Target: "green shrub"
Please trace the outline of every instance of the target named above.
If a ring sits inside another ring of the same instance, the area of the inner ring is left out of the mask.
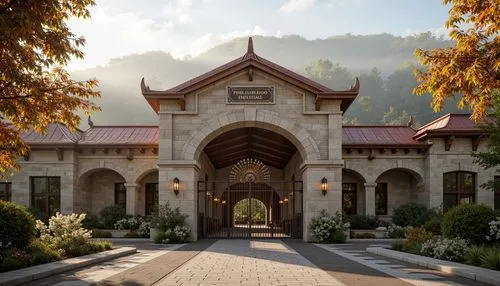
[[[336,231],[332,233],[330,237],[330,242],[333,243],[345,243],[347,237],[345,233],[341,231]]]
[[[88,214],[82,222],[82,227],[89,230],[92,229],[100,229],[104,228],[104,226],[100,221],[98,216],[93,214],[90,214],[89,216]]]
[[[399,251],[404,250],[405,245],[405,241],[403,239],[399,239],[395,241],[394,241],[391,246],[392,249],[395,250]]]
[[[414,202],[410,202],[402,205],[394,210],[392,220],[394,224],[404,227],[409,226],[422,226],[425,222],[429,220],[429,212],[427,208],[423,205]]]
[[[481,266],[487,268],[495,270],[500,270],[500,249],[495,247],[491,247],[486,250],[484,255],[481,258]]]
[[[31,264],[31,256],[23,250],[15,248],[10,248],[8,249],[4,249],[0,254],[0,272],[10,271],[13,270],[30,266]]]
[[[165,234],[165,232],[161,231],[159,231],[154,238],[154,243],[159,244],[163,243],[164,239],[166,239],[167,238]]]
[[[158,229],[163,232],[169,229],[173,229],[177,226],[184,226],[187,215],[181,214],[179,208],[172,209],[167,202],[165,205],[159,206],[156,209],[152,217],[152,226]]]
[[[392,224],[387,227],[388,232],[388,236],[391,238],[404,238],[407,227],[402,227],[394,224]]]
[[[352,238],[367,239],[377,238],[376,237],[376,235],[372,233],[352,233]]]
[[[423,225],[423,228],[435,234],[436,235],[440,235],[441,233],[441,221],[439,218],[435,217],[433,218],[432,218]]]
[[[361,215],[353,215],[348,218],[348,220],[350,224],[350,229],[374,229],[378,227],[379,226],[379,222],[377,218],[369,216]]]
[[[457,239],[439,238],[433,239],[427,241],[422,244],[421,250],[421,254],[427,256],[432,257],[438,259],[450,261],[461,262],[464,260],[465,252],[468,247],[467,242],[463,239]]]
[[[468,248],[465,253],[465,262],[468,264],[474,265],[476,266],[480,266],[482,257],[484,256],[487,250],[487,247],[483,246],[473,246],[469,248]]]
[[[10,246],[21,249],[24,249],[36,235],[35,222],[34,218],[30,212],[24,207],[10,202],[0,201],[0,249],[5,248]]]
[[[92,238],[110,238],[112,237],[112,233],[108,231],[98,230],[92,230]]]
[[[30,243],[25,250],[27,254],[31,256],[30,260],[32,264],[39,264],[52,262],[61,259],[61,252],[50,247],[50,246],[38,239],[34,239]]]
[[[486,243],[486,237],[489,233],[489,222],[495,219],[495,216],[493,210],[486,206],[473,204],[463,204],[452,208],[446,212],[441,223],[441,229],[443,236],[450,238],[460,238],[468,240],[472,244],[480,245],[481,244]]]
[[[405,235],[406,239],[405,246],[406,249],[411,249],[415,246],[421,246],[425,242],[433,238],[433,234],[423,228],[417,227],[409,227],[406,231]]]
[[[115,205],[110,205],[112,206],[107,206],[102,209],[99,213],[102,223],[104,228],[109,229],[114,229],[114,224],[118,221],[122,219],[127,218],[126,210],[122,207]]]
[[[132,230],[130,231],[124,235],[124,238],[140,238],[141,236],[135,231]]]

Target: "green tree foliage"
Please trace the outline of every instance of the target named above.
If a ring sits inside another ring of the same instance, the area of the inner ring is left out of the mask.
[[[495,99],[493,102],[493,109],[494,113],[492,117],[484,121],[481,128],[489,133],[488,142],[488,150],[485,152],[472,153],[475,158],[475,162],[485,169],[496,168],[500,165],[500,90],[495,90],[493,96]],[[500,181],[491,180],[482,187],[493,189],[500,189]],[[497,169],[497,172],[500,172],[500,169]]]
[[[251,215],[252,223],[265,223],[266,217],[266,207],[264,203],[254,198],[248,199],[249,198],[239,201],[234,207],[234,219],[236,223],[248,223],[249,215]]]
[[[420,84],[414,91],[417,95],[432,93],[433,98],[432,103],[433,110],[439,111],[447,98],[455,98],[455,94],[461,93],[463,95],[458,101],[457,105],[461,108],[469,105],[473,111],[472,116],[475,121],[484,118],[494,99],[492,92],[500,87],[500,40],[498,36],[500,31],[500,6],[498,0],[443,0],[443,4],[452,4],[445,26],[450,31],[449,36],[455,43],[454,47],[444,48],[438,48],[427,50],[417,49],[415,53],[418,60],[423,67],[415,70],[415,74]]]
[[[16,158],[28,153],[28,147],[22,140],[20,132],[27,131],[31,128],[39,132],[45,132],[49,123],[57,121],[64,123],[71,129],[77,128],[81,118],[74,111],[82,110],[88,113],[99,109],[91,100],[100,96],[93,88],[98,84],[96,80],[74,81],[64,67],[72,57],[83,58],[83,53],[79,50],[86,40],[72,33],[65,22],[72,17],[86,18],[90,16],[88,8],[96,3],[92,0],[52,0],[38,1],[0,0],[0,174],[12,173],[17,167]]]

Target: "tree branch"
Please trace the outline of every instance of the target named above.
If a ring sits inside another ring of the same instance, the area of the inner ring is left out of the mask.
[[[11,0],[7,5],[2,8],[0,8],[0,14],[2,14],[9,10],[13,5],[17,4],[18,0]]]
[[[51,88],[43,90],[42,90],[38,93],[43,93],[60,90],[65,89],[72,86],[77,85],[77,84],[87,82],[85,81],[77,81],[79,82],[74,82],[70,84],[63,86],[55,88]],[[0,95],[0,100],[11,100],[22,99],[32,97],[36,95],[37,94],[29,94],[27,95],[13,96],[5,97],[1,97]]]

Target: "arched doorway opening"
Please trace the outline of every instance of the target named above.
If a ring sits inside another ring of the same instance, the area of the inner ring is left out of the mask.
[[[198,183],[198,236],[213,238],[284,238],[288,237],[301,238],[302,234],[302,212],[303,208],[302,185],[300,178],[296,179],[296,174],[302,162],[302,157],[296,146],[283,136],[267,129],[252,127],[246,127],[231,130],[221,134],[208,143],[203,150],[198,161],[202,168],[200,173],[204,175]]]

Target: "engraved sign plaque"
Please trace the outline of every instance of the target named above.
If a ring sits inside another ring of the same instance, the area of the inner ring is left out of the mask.
[[[226,103],[229,104],[275,104],[275,91],[274,86],[227,86],[227,92]]]

